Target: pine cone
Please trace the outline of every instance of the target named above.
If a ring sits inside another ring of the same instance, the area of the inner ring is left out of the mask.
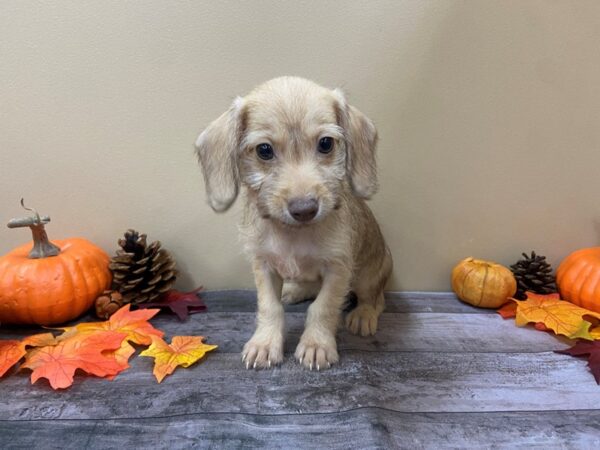
[[[158,240],[147,245],[145,233],[140,235],[137,231],[130,229],[125,234],[124,238],[117,241],[122,249],[117,251],[109,266],[113,273],[113,289],[122,294],[124,303],[137,304],[154,300],[164,293],[170,290],[176,279],[175,261],[169,252],[161,248],[161,244]]]
[[[95,304],[95,309],[97,317],[103,319],[107,319],[115,313],[123,305],[123,301],[122,297],[120,293],[114,291],[106,290],[103,294],[96,299]]]
[[[524,259],[519,260],[518,262],[510,266],[517,282],[517,291],[514,297],[522,300],[526,298],[525,291],[530,291],[539,294],[548,294],[556,292],[555,278],[552,274],[552,268],[550,264],[545,261],[545,256],[536,255],[533,250],[530,257],[526,253],[522,253]]]

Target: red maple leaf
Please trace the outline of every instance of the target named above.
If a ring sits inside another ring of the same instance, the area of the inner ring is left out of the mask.
[[[192,314],[206,311],[207,308],[197,293],[204,288],[201,286],[194,290],[189,292],[182,292],[175,290],[169,290],[158,302],[150,302],[139,304],[138,307],[142,309],[149,308],[155,308],[168,309],[175,314],[176,314],[180,321],[185,321],[189,318],[189,314]]]
[[[500,314],[504,319],[513,318],[516,316],[517,309],[517,305],[515,302],[509,301],[511,302],[506,303],[496,311]]]
[[[566,350],[556,351],[556,353],[567,354],[578,357],[588,357],[588,365],[598,385],[600,385],[600,341],[587,341],[579,340],[574,346]]]

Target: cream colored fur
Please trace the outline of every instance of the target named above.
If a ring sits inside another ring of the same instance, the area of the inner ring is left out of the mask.
[[[345,324],[351,332],[365,336],[376,333],[378,318],[384,308],[383,290],[392,268],[392,260],[376,221],[365,201],[377,191],[375,152],[377,134],[373,123],[357,109],[348,105],[341,91],[327,89],[305,79],[294,77],[280,77],[264,83],[245,97],[236,99],[230,109],[212,123],[197,139],[196,146],[204,174],[209,204],[218,212],[227,210],[237,196],[241,184],[243,191],[245,210],[240,229],[254,272],[258,298],[257,326],[254,334],[244,347],[242,358],[248,368],[266,368],[282,362],[284,337],[284,303],[316,297],[308,309],[305,328],[295,352],[296,358],[309,369],[324,369],[339,361],[335,337],[345,297],[351,289],[358,297],[358,306],[346,316]],[[302,223],[295,220],[288,209],[290,199],[313,198],[318,201],[318,212],[310,222]],[[264,161],[257,156],[256,147],[265,142],[274,148],[274,158]],[[318,141],[324,137],[334,138],[334,149],[326,155],[318,151]]]

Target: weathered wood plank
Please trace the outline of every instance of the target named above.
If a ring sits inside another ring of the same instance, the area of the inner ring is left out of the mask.
[[[453,293],[442,292],[438,293],[410,292],[386,292],[386,309],[384,313],[426,313],[495,314],[494,310],[478,308],[460,302]],[[200,293],[208,308],[209,313],[223,312],[240,313],[254,313],[256,309],[256,292],[251,290],[224,290],[220,291],[208,291]],[[42,327],[30,326],[17,326],[6,324],[0,324],[0,339],[16,338],[20,336],[25,336],[43,331]],[[285,305],[286,312],[290,313],[297,312],[305,312],[310,304],[310,300],[294,305]],[[63,325],[70,326],[80,322],[99,320],[91,313]]]
[[[468,414],[460,413],[425,414],[421,413],[403,413],[375,408],[363,408],[334,414],[284,415],[199,414],[143,419],[109,420],[46,420],[17,422],[0,420],[0,434],[3,442],[19,443],[18,448],[38,448],[42,442],[45,449],[168,448],[172,450],[192,448],[271,448],[334,449],[360,448],[365,449],[388,448],[477,448],[488,447],[512,449],[521,447],[536,448],[591,449],[600,446],[600,411],[578,411]]]
[[[452,292],[386,292],[386,312],[396,313],[409,312],[425,312],[477,314],[487,314],[494,313],[494,310],[477,308],[461,302]],[[210,291],[202,292],[201,296],[211,312],[254,312],[256,308],[256,292],[252,290],[224,290],[222,291]],[[305,311],[311,302],[307,301],[298,304],[285,306],[286,311],[295,312]]]
[[[158,385],[151,374],[152,359],[137,357],[132,360],[131,367],[112,382],[88,377],[77,377],[74,386],[63,392],[52,392],[43,380],[32,386],[25,373],[18,373],[2,380],[0,403],[0,417],[6,420],[67,419],[121,419],[203,413],[292,414],[328,413],[364,407],[379,407],[402,412],[469,412],[571,410],[596,409],[600,403],[600,390],[588,370],[585,361],[553,353],[522,354],[410,353],[381,353],[350,351],[342,352],[340,363],[328,371],[309,373],[288,357],[281,367],[268,371],[243,370],[238,354],[223,354],[216,351],[200,363],[188,369],[180,369]]]
[[[251,291],[204,292],[210,313],[195,315],[185,324],[165,314],[152,321],[168,335],[200,334],[221,347],[193,368],[178,370],[159,385],[153,379],[151,359],[134,357],[130,369],[111,382],[77,375],[75,384],[68,390],[54,393],[43,380],[30,386],[27,371],[0,380],[0,445],[9,448],[129,448],[256,448],[260,447],[341,448],[377,448],[486,447],[597,448],[600,444],[600,391],[583,361],[549,351],[566,347],[569,341],[527,328],[519,328],[490,311],[469,307],[447,293],[389,293],[386,313],[381,317],[380,330],[375,337],[359,338],[341,331],[339,338],[341,362],[331,370],[319,373],[304,371],[290,356],[301,334],[307,303],[287,307],[287,353],[284,365],[272,371],[243,371],[238,352],[254,330],[255,293]],[[0,339],[23,336],[39,330],[2,327]]]
[[[504,320],[497,314],[398,313],[385,313],[380,317],[379,328],[375,336],[364,337],[352,335],[342,328],[339,333],[338,342],[340,351],[351,350],[378,351],[434,351],[478,353],[485,352],[519,353],[552,351],[568,348],[573,342],[529,327],[522,328],[514,326],[514,320]],[[181,323],[172,315],[160,315],[151,322],[169,336],[178,335],[201,335],[220,346],[220,351],[235,353],[240,352],[244,344],[254,332],[255,313],[208,312],[210,313],[193,315],[189,321]],[[293,352],[304,329],[305,313],[286,313],[286,352]],[[13,329],[0,336],[1,339],[20,338],[32,333],[27,329]]]
[[[342,328],[339,333],[338,342],[339,350],[392,351],[414,351],[479,352],[500,352],[504,353],[517,352],[538,352],[558,350],[568,347],[573,343],[567,339],[558,338],[550,333],[539,332],[531,327],[520,328],[515,326],[513,320],[504,320],[498,315],[445,314],[437,313],[409,313],[396,314],[386,313],[381,316],[378,331],[375,336],[365,337],[353,335]],[[253,313],[211,313],[201,317],[196,316],[190,323],[182,324],[160,318],[155,321],[156,325],[171,335],[181,334],[185,332],[207,336],[220,345],[223,352],[240,352],[244,344],[251,336],[254,330],[255,317]],[[293,352],[304,329],[305,313],[286,313],[286,352]]]

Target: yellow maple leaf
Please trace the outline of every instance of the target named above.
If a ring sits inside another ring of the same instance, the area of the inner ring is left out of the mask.
[[[170,345],[159,337],[152,335],[152,343],[149,348],[140,353],[140,356],[154,357],[155,361],[153,372],[159,384],[167,375],[173,373],[177,366],[188,367],[196,362],[204,356],[206,352],[213,350],[218,346],[201,343],[204,337],[200,336],[174,336]]]
[[[523,326],[529,323],[543,324],[546,328],[572,339],[580,338],[592,340],[600,338],[600,330],[590,333],[590,329],[593,325],[590,321],[583,319],[586,317],[600,319],[600,314],[585,309],[577,306],[571,303],[560,299],[557,294],[545,295],[540,295],[527,292],[527,299],[523,301],[512,299],[517,305],[515,322],[517,326]]]

